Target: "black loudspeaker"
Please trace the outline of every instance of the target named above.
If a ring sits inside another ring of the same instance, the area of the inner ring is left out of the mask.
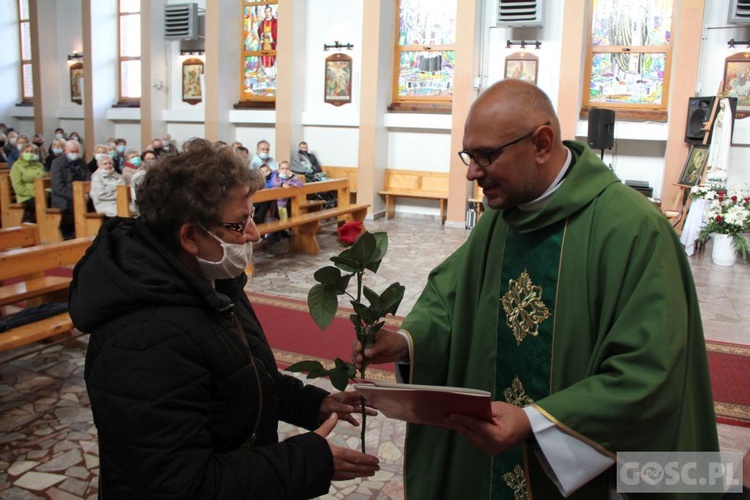
[[[588,137],[587,141],[590,148],[596,150],[611,149],[614,145],[614,135],[615,113],[613,110],[598,108],[592,108],[589,110],[588,123]]]
[[[685,142],[696,144],[702,144],[705,132],[703,129],[704,123],[709,120],[715,97],[693,97],[689,98],[685,135]]]

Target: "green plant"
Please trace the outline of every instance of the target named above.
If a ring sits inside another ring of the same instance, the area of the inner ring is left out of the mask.
[[[353,308],[353,312],[349,317],[353,325],[356,338],[363,346],[368,347],[374,342],[375,336],[385,323],[384,318],[389,314],[395,314],[403,298],[405,288],[397,282],[390,285],[380,294],[364,285],[363,279],[366,270],[376,274],[388,248],[388,237],[386,232],[370,233],[364,230],[362,222],[350,222],[338,228],[339,243],[348,248],[330,259],[334,265],[321,268],[314,273],[314,277],[317,282],[308,292],[308,309],[315,322],[323,331],[332,323],[338,309],[338,296],[347,295]],[[307,378],[328,377],[335,388],[344,391],[350,380],[357,379],[357,370],[355,364],[336,358],[333,368],[327,368],[318,361],[310,360],[298,362],[289,367],[289,371],[307,373]],[[366,417],[364,400],[361,400],[362,422],[361,437],[362,451],[365,452],[365,439]],[[357,278],[353,295],[348,290],[352,278]],[[358,377],[364,379],[366,366],[362,365]]]

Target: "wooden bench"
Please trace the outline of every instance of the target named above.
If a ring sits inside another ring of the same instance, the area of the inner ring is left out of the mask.
[[[124,218],[131,217],[134,215],[131,209],[132,196],[131,191],[131,185],[118,185],[116,189],[117,201],[117,215]]]
[[[3,229],[4,228],[17,226],[21,224],[24,212],[24,207],[21,203],[16,203],[9,170],[0,170],[0,216]]]
[[[106,214],[99,212],[90,212],[88,208],[88,197],[91,187],[91,181],[73,181],[73,213],[75,228],[75,233],[77,238],[88,236],[95,236],[98,232],[106,217]]]
[[[47,299],[67,300],[64,298],[71,278],[52,276],[45,276],[42,272],[37,275],[27,275],[23,281],[15,283],[0,285],[0,307],[26,301],[28,305],[35,305]],[[0,251],[5,251],[13,249],[33,247],[40,244],[39,227],[35,224],[25,223],[16,227],[0,229]],[[61,290],[65,293],[60,295]]]
[[[53,208],[48,205],[47,190],[51,188],[51,179],[47,177],[35,179],[35,207],[37,223],[39,227],[41,242],[45,244],[61,242],[63,239],[60,229],[60,225],[63,215],[63,210],[59,208]]]
[[[440,207],[440,217],[441,223],[445,222],[448,194],[449,176],[448,172],[435,172],[406,170],[386,169],[385,188],[378,193],[385,196],[386,208],[386,218],[392,218],[395,214],[395,200],[399,197],[406,197],[424,199],[431,199],[439,201]]]
[[[481,215],[484,209],[483,204],[483,197],[484,197],[482,188],[475,181],[473,184],[474,187],[472,197],[467,201],[475,203],[476,208],[477,212],[477,216]]]
[[[259,233],[263,235],[288,229],[293,230],[293,236],[290,247],[303,253],[316,254],[320,251],[316,236],[323,220],[335,218],[340,222],[347,222],[353,220],[363,221],[370,205],[356,205],[350,203],[349,188],[348,180],[344,179],[308,183],[300,187],[274,188],[262,189],[253,194],[252,198],[254,203],[276,200],[282,198],[290,198],[291,216],[285,220],[278,220],[257,225]],[[311,194],[336,190],[338,199],[338,206],[334,208],[309,210],[307,196]]]
[[[356,200],[358,171],[358,167],[323,166],[322,169],[327,176],[332,179],[347,179],[349,182],[350,202],[355,204]]]
[[[73,265],[82,257],[94,238],[86,237],[50,244],[45,244],[9,250],[0,252],[0,281],[22,277],[24,282],[17,294],[7,299],[11,304],[23,300],[29,301],[32,294],[28,287],[35,287],[38,279],[43,278],[45,271],[63,266]],[[74,328],[68,312],[65,312],[0,333],[0,352],[5,351],[47,338],[69,332]],[[34,297],[43,301],[58,301],[67,299],[67,290],[70,278],[60,278],[56,289],[48,291],[37,288],[33,293]],[[18,284],[14,284],[1,287],[14,286]],[[50,284],[56,280],[50,279]]]

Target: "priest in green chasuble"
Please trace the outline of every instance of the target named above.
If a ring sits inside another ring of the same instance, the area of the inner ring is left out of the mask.
[[[474,103],[466,120],[461,158],[468,167],[467,178],[483,187],[486,209],[466,243],[431,272],[426,288],[398,332],[381,330],[374,344],[356,356],[357,363],[403,361],[408,383],[477,388],[493,393],[493,422],[486,422],[463,415],[452,415],[446,423],[452,430],[409,424],[405,449],[406,499],[616,498],[616,453],[620,451],[719,451],[701,319],[693,279],[682,245],[665,217],[641,194],[622,183],[585,144],[561,140],[559,122],[549,99],[538,87],[520,80],[503,80],[484,91]],[[661,493],[657,498],[680,498]]]

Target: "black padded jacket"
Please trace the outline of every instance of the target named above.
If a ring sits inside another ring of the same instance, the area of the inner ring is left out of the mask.
[[[327,441],[314,433],[306,433],[278,442],[277,426],[279,419],[311,430],[317,427],[320,404],[327,393],[280,372],[262,329],[243,288],[248,278],[243,274],[236,279],[216,281],[214,289],[161,244],[142,219],[113,219],[106,223],[82,260],[76,265],[70,292],[70,314],[77,329],[91,334],[85,363],[85,379],[100,443],[100,497],[109,498],[209,499],[308,498],[327,493],[333,473],[333,460]]]

